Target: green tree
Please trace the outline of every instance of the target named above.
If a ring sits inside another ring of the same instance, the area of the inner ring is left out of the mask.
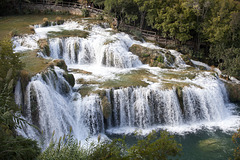
[[[214,60],[216,60],[219,64],[220,69],[223,70],[223,73],[229,75],[234,76],[240,80],[240,54],[239,56],[240,48],[240,15],[239,10],[235,1],[229,0],[224,1],[216,0],[215,6],[211,11],[211,17],[208,21],[206,26],[203,30],[205,34],[207,41],[211,44],[210,49],[210,57]]]
[[[94,5],[100,7],[98,8],[102,9],[104,8],[104,4],[105,0],[91,0],[91,3],[92,1]]]
[[[105,0],[104,4],[105,6],[105,11],[111,15],[113,15],[118,20],[118,24],[120,24],[120,25],[126,20],[128,22],[135,21],[137,18],[136,14],[139,13],[136,11],[136,7],[134,7],[134,5],[133,0],[126,1],[122,0]]]
[[[137,5],[140,12],[140,26],[139,24],[140,29],[142,29],[144,25],[146,13],[147,13],[147,9],[149,6],[151,2],[151,0],[150,1],[148,0],[134,0],[134,1]]]
[[[160,34],[161,34],[165,37],[170,37],[183,43],[184,43],[192,38],[191,31],[195,29],[194,14],[192,9],[187,4],[184,0],[180,0],[162,1],[161,2],[160,0],[152,2],[150,0],[148,6],[150,6],[148,9],[147,16],[146,18],[149,25],[153,28],[158,30]]]

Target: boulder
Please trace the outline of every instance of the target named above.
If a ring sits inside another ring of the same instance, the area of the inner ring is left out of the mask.
[[[230,83],[226,82],[225,85],[229,96],[229,100],[234,103],[240,103],[240,84],[232,83]]]
[[[60,59],[56,59],[52,61],[54,63],[51,65],[57,66],[67,72],[68,70],[67,71],[67,66],[64,60]]]
[[[138,56],[142,63],[147,64],[148,64],[152,67],[167,67],[167,66],[164,62],[164,54],[162,50],[160,49],[153,49],[141,46],[142,45],[133,44],[129,49],[129,51]]]
[[[64,75],[63,73],[63,76],[69,84],[73,87],[75,84],[75,79],[73,75],[74,74],[69,74],[65,73]]]

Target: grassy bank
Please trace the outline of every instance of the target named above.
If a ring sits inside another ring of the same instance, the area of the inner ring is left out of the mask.
[[[14,32],[18,34],[28,34],[32,33],[29,27],[29,25],[31,25],[43,23],[43,18],[48,18],[49,21],[53,21],[56,20],[57,17],[61,17],[63,19],[74,19],[79,18],[78,16],[68,15],[52,15],[38,14],[36,15],[32,14],[34,15],[22,15],[6,16],[0,17],[0,39],[2,39],[7,36],[10,36],[10,32]]]

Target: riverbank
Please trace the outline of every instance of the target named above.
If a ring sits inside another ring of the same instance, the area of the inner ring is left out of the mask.
[[[4,16],[0,17],[0,39],[2,39],[6,37],[10,38],[13,34],[21,35],[24,34],[32,34],[33,32],[30,27],[30,25],[40,24],[43,23],[43,18],[47,18],[50,21],[55,21],[57,17],[61,17],[61,19],[77,19],[82,17],[80,16],[55,14],[54,13],[52,14],[40,14],[22,15],[18,15]]]

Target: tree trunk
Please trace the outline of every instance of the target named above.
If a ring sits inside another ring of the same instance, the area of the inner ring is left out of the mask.
[[[140,29],[144,28],[143,27],[145,18],[146,12],[141,12],[140,26]]]

